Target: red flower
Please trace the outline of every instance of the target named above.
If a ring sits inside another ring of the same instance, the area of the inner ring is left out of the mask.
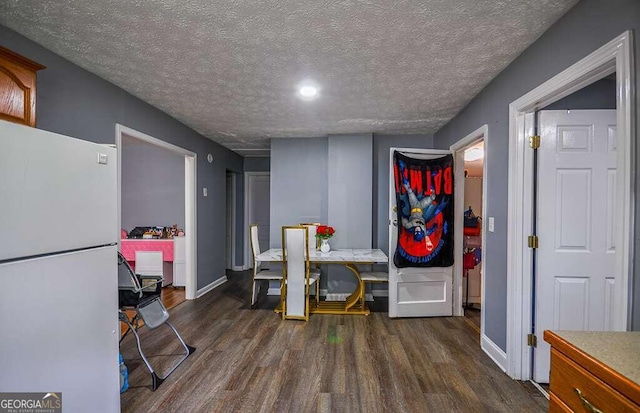
[[[317,238],[326,239],[330,238],[334,235],[335,231],[333,227],[326,225],[319,225],[316,230],[316,236]]]

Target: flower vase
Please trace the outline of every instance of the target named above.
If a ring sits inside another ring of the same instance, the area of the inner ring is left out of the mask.
[[[322,239],[321,242],[320,251],[324,253],[326,253],[330,251],[330,244],[328,243],[328,239]]]

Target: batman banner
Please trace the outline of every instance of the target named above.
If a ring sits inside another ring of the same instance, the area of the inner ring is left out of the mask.
[[[394,174],[398,229],[397,246],[393,261],[397,268],[412,267],[447,267],[453,265],[453,219],[454,213],[453,190],[453,155],[448,155],[435,159],[417,159],[406,156],[396,151],[394,155]]]

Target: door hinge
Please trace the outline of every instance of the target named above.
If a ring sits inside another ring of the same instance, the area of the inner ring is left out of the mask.
[[[539,135],[529,136],[530,146],[531,148],[536,149],[540,147],[540,137]]]
[[[528,334],[527,337],[527,345],[531,347],[537,347],[537,337],[533,334]]]
[[[531,235],[529,236],[528,237],[528,247],[533,249],[537,249],[539,244],[538,243],[538,237],[535,235]]]

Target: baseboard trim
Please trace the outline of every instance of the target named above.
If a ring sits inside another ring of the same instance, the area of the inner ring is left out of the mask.
[[[245,270],[244,266],[233,266],[231,270],[234,271],[243,271]]]
[[[223,284],[228,280],[226,276],[223,276],[206,286],[198,290],[196,294],[196,298],[199,298],[206,294],[217,287]]]
[[[483,334],[481,337],[481,348],[498,366],[503,372],[506,372],[507,358],[506,353],[502,350],[491,340],[487,336]]]

